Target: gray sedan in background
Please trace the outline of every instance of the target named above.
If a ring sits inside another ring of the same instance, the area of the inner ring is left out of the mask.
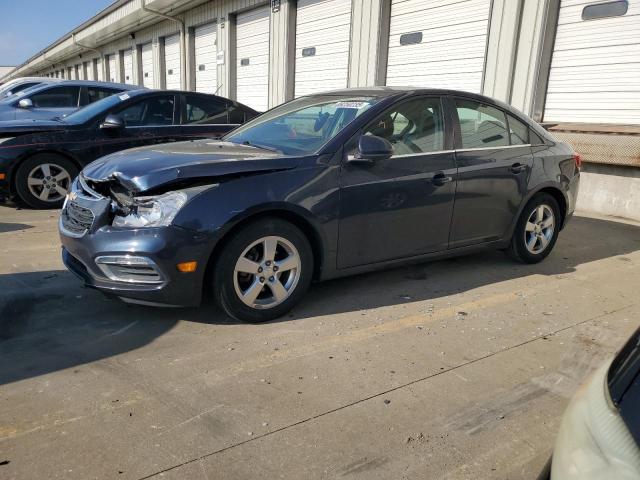
[[[82,107],[113,94],[128,90],[140,89],[140,86],[106,82],[68,80],[54,83],[48,83],[36,85],[0,100],[0,121],[34,119],[49,120],[69,114]]]
[[[61,79],[42,77],[23,77],[19,78],[13,79],[1,85],[0,86],[0,99],[3,99],[32,87],[43,84],[47,84],[60,82]]]

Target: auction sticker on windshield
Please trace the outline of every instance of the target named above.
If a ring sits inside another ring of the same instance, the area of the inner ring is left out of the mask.
[[[343,101],[336,103],[336,108],[340,108],[359,109],[369,106],[369,102],[357,101]]]

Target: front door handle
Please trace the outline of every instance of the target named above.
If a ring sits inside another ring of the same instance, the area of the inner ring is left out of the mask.
[[[438,185],[436,186],[441,186],[449,182],[453,181],[453,177],[449,176],[446,175],[442,172],[435,174],[432,179],[433,184]]]
[[[516,163],[512,165],[510,169],[512,173],[517,174],[521,173],[521,172],[525,171],[526,167],[526,165],[518,163]]]

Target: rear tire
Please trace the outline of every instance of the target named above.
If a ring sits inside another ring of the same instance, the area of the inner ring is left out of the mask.
[[[546,193],[537,193],[525,206],[519,218],[513,234],[508,252],[511,257],[517,261],[530,264],[541,262],[550,254],[557,240],[561,225],[561,213],[557,202],[554,197]]]
[[[246,226],[234,234],[224,246],[217,258],[213,275],[213,294],[217,304],[231,317],[245,322],[258,323],[264,322],[280,317],[292,309],[304,295],[312,280],[314,266],[313,254],[309,241],[303,232],[293,224],[277,218],[263,218]]]
[[[55,154],[44,153],[33,156],[22,162],[15,175],[15,190],[21,200],[31,207],[37,209],[58,208],[62,206],[65,197],[70,188],[72,180],[77,176],[78,170],[74,163],[66,158]]]

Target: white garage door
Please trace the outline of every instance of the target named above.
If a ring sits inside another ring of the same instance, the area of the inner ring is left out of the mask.
[[[142,74],[143,86],[147,88],[154,88],[153,52],[152,43],[147,43],[141,47],[141,56]]]
[[[398,86],[414,86],[458,89],[473,92],[481,92],[491,0],[470,0],[462,1],[440,0],[392,0],[387,75],[387,85]]]
[[[116,60],[115,55],[109,55],[108,58],[108,78],[110,82],[117,82],[118,80],[118,76],[116,66]]]
[[[627,124],[640,124],[640,0],[630,0],[626,2],[610,2],[562,0],[560,10],[545,106],[544,120],[551,122],[573,122]]]
[[[295,91],[296,97],[317,92],[343,88],[347,88],[351,19],[351,0],[298,0],[296,27]]]
[[[133,50],[130,49],[122,51],[123,71],[123,82],[129,84],[134,84],[133,75],[133,60],[132,51]]]
[[[197,92],[214,93],[217,91],[216,54],[217,51],[216,42],[217,35],[215,22],[210,24],[201,26],[196,28],[194,33],[195,59],[195,86]]]
[[[243,13],[238,14],[236,31],[237,37],[237,68],[236,72],[237,86],[237,100],[259,111],[267,110],[268,106],[269,21],[269,5]]]
[[[93,61],[89,61],[84,63],[84,69],[85,77],[83,77],[87,80],[95,80],[93,74]]]
[[[96,59],[96,71],[97,75],[96,78],[99,82],[104,80],[102,65],[103,62],[101,58],[97,58],[99,59]]]
[[[176,34],[165,38],[164,43],[165,85],[165,89],[175,89],[179,90],[181,88],[180,55],[180,34]]]

